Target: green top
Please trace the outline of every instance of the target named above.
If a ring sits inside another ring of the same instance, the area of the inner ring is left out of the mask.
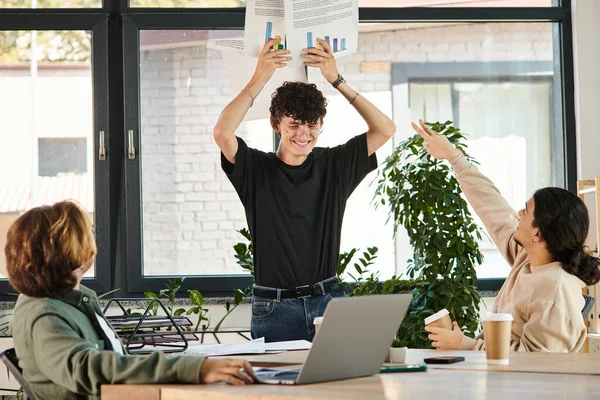
[[[101,384],[132,383],[199,383],[203,357],[189,356],[168,356],[160,352],[155,352],[149,355],[121,355],[113,351],[110,342],[100,326],[95,313],[103,317],[95,292],[81,285],[79,290],[73,290],[62,298],[35,298],[20,294],[11,321],[14,345],[24,377],[30,384],[33,392],[40,400],[49,399],[99,399]]]

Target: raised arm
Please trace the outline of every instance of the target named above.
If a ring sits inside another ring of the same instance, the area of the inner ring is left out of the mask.
[[[249,109],[253,104],[254,100],[262,90],[273,74],[276,69],[286,66],[291,57],[289,57],[289,50],[269,50],[276,43],[276,39],[272,39],[265,44],[259,55],[255,72],[249,83],[245,87],[225,108],[222,112],[213,130],[213,136],[215,141],[228,161],[233,164],[235,163],[235,158],[238,148],[238,144],[235,133]]]
[[[368,155],[370,156],[391,138],[394,134],[396,130],[396,126],[392,120],[374,105],[344,82],[338,85],[337,89],[354,107],[367,124],[368,128],[367,135],[367,141]],[[332,84],[338,79],[339,74],[331,47],[325,40],[319,38],[318,41],[322,46],[323,50],[312,48],[308,49],[304,49],[302,55],[305,60],[305,65],[319,68],[327,81]]]
[[[460,151],[453,146],[446,137],[435,132],[429,128],[420,120],[419,125],[412,123],[413,129],[424,139],[427,152],[433,157],[450,161],[455,171],[457,179],[468,201],[484,224],[490,236],[506,260],[513,266],[517,258],[524,248],[518,245],[513,238],[518,226],[517,214],[502,196],[491,180],[479,172],[477,168],[468,162]]]

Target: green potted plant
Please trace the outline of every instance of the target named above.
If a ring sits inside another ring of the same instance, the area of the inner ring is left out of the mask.
[[[394,223],[394,233],[400,226],[406,230],[414,254],[408,261],[407,275],[414,283],[412,303],[395,340],[394,345],[415,348],[432,348],[424,327],[424,318],[444,308],[448,309],[452,318],[463,330],[465,334],[472,337],[478,328],[480,297],[476,288],[477,280],[475,266],[484,260],[479,247],[482,232],[475,223],[466,202],[461,195],[461,190],[448,162],[439,161],[429,155],[424,148],[423,139],[416,134],[401,143],[385,161],[377,176],[374,204],[389,207],[389,219]],[[426,123],[432,129],[446,136],[472,162],[476,161],[466,153],[465,136],[448,121],[444,123]]]

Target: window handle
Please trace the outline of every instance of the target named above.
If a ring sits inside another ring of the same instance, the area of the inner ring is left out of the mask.
[[[101,161],[105,161],[106,159],[105,137],[105,132],[103,131],[99,131],[99,160]]]
[[[133,160],[135,159],[136,155],[135,156],[134,137],[134,132],[131,128],[129,131],[128,129],[128,159]]]

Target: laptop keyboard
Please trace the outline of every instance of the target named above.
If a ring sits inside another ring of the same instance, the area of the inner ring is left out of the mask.
[[[277,370],[273,369],[269,370],[264,369],[256,372],[257,377],[261,380],[277,380],[294,381],[297,379],[300,372],[299,370]]]

